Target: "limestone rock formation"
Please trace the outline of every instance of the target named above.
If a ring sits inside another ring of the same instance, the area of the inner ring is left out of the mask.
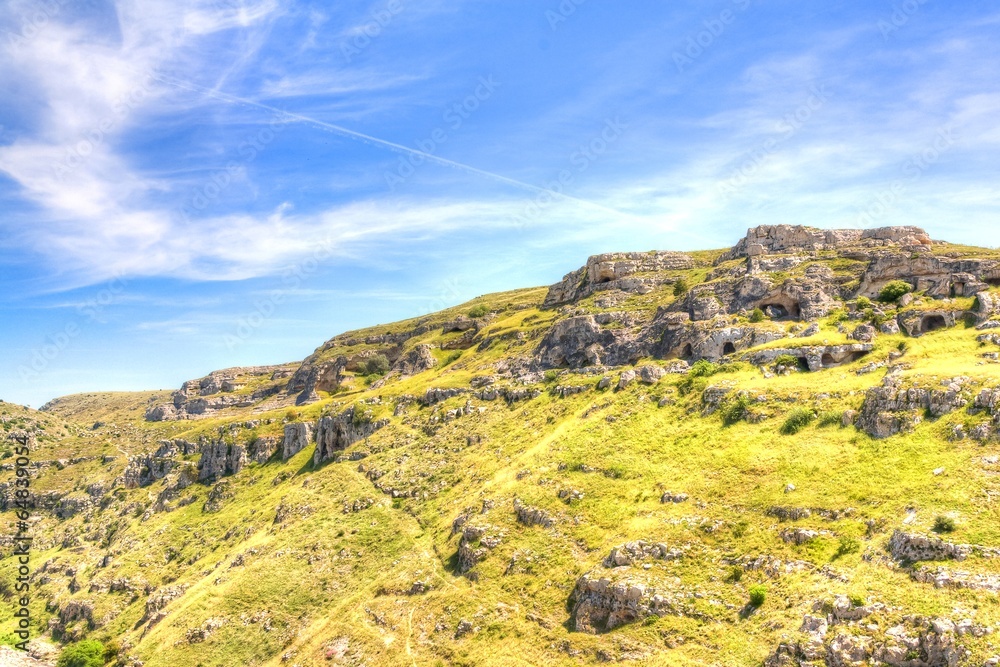
[[[403,377],[411,376],[432,368],[438,364],[437,360],[434,356],[429,345],[421,344],[416,346],[409,352],[398,359],[392,367],[392,371]]]
[[[565,276],[561,282],[551,287],[544,303],[544,307],[550,307],[584,298],[600,290],[615,289],[631,293],[647,293],[655,287],[669,281],[662,276],[649,277],[645,274],[674,270],[691,269],[695,261],[687,254],[675,252],[630,252],[591,256],[585,266]]]
[[[354,406],[339,415],[332,417],[324,417],[316,424],[316,449],[314,455],[314,463],[318,464],[334,458],[336,453],[345,449],[352,444],[368,437],[389,423],[387,419],[379,420],[372,420],[369,415],[359,413]]]
[[[307,447],[312,437],[313,429],[312,424],[308,423],[298,422],[284,425],[284,435],[282,443],[282,460],[286,461],[293,456]]]

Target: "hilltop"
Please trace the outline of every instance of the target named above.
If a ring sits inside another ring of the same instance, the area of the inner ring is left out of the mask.
[[[597,255],[552,286],[488,295],[436,314],[333,336],[302,362],[214,371],[170,391],[68,396],[35,411],[0,402],[4,431],[32,442],[34,632],[61,643],[92,637],[110,644],[121,665],[573,665],[612,662],[648,665],[792,665],[997,666],[1000,651],[1000,273],[1000,251],[948,244],[913,226],[844,231],[777,225],[753,228],[731,248],[693,252],[655,251]],[[0,447],[0,507],[11,517],[14,467],[10,440]],[[0,620],[11,621],[13,590],[5,587]],[[14,581],[14,559],[0,560],[0,582]]]

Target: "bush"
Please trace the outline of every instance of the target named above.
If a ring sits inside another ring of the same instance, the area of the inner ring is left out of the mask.
[[[866,601],[865,597],[859,594],[849,594],[848,597],[853,607],[863,607],[866,605]]]
[[[909,293],[914,289],[911,285],[905,281],[899,280],[895,280],[886,284],[880,292],[878,297],[879,301],[886,303],[895,302],[904,295]]]
[[[745,421],[750,413],[750,409],[751,401],[748,395],[741,393],[734,399],[725,405],[721,411],[724,426],[730,426],[741,421]]]
[[[490,310],[485,304],[481,304],[474,307],[469,311],[468,316],[472,318],[476,319],[484,317],[489,314]]]
[[[956,521],[952,518],[944,515],[940,515],[935,518],[933,528],[934,532],[943,533],[948,533],[953,532],[956,528]]]
[[[682,296],[687,293],[689,287],[687,282],[684,278],[680,278],[674,283],[673,292],[674,296],[678,297]]]
[[[782,366],[794,368],[800,367],[800,358],[789,354],[782,354],[776,358],[774,362],[775,366]]]
[[[365,375],[384,375],[390,370],[390,363],[386,356],[382,354],[376,354],[365,361],[363,368]]]
[[[790,413],[780,428],[780,432],[785,435],[792,435],[797,433],[810,424],[815,418],[815,414],[812,410],[804,408],[797,408]]]
[[[861,543],[855,538],[848,536],[841,536],[839,540],[838,547],[835,557],[840,557],[859,552],[861,549]]]
[[[835,411],[827,411],[820,414],[818,418],[818,426],[824,427],[842,424],[843,413]]]
[[[717,365],[705,359],[702,359],[694,363],[689,372],[689,375],[693,377],[709,377],[720,371]]]
[[[103,667],[105,663],[104,657],[105,653],[105,647],[101,642],[94,640],[84,640],[67,646],[61,653],[57,662],[57,667]]]
[[[544,373],[543,380],[545,384],[551,384],[557,381],[559,376],[558,371],[554,370],[548,370]]]
[[[759,584],[757,584],[750,587],[749,591],[750,605],[754,607],[759,607],[763,605],[766,599],[766,586]]]
[[[859,310],[864,310],[872,307],[872,302],[868,297],[862,296],[856,300],[856,305]]]
[[[761,322],[765,319],[765,315],[763,311],[759,308],[755,308],[749,315],[749,321],[752,323],[757,323]]]

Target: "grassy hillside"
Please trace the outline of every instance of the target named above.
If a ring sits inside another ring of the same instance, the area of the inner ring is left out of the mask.
[[[427,328],[402,343],[399,355],[428,344],[438,364],[415,375],[380,378],[349,370],[346,383],[305,406],[282,394],[245,409],[232,408],[201,419],[147,422],[144,412],[171,392],[78,395],[54,401],[43,413],[0,403],[5,430],[36,431],[35,462],[56,462],[38,469],[31,488],[60,498],[35,512],[34,628],[64,642],[89,637],[117,645],[117,663],[157,667],[255,665],[575,665],[611,661],[648,665],[761,665],[782,643],[804,642],[803,617],[829,614],[844,595],[865,620],[838,622],[837,632],[885,643],[888,629],[924,617],[1000,628],[1000,589],[940,587],[914,579],[921,566],[943,567],[1000,582],[1000,560],[981,550],[958,562],[900,563],[887,549],[894,530],[939,536],[948,543],[1000,547],[1000,468],[997,440],[956,439],[955,427],[971,432],[990,417],[971,408],[980,389],[1000,387],[1000,365],[982,355],[1000,347],[978,340],[983,332],[963,323],[916,337],[880,333],[865,359],[812,373],[753,366],[743,354],[618,388],[624,368],[527,370],[520,379],[504,375],[505,365],[530,356],[557,321],[583,313],[634,311],[650,316],[684,298],[675,282],[699,285],[708,280],[715,251],[646,294],[628,294],[612,308],[597,305],[601,292],[559,309],[541,309],[544,288],[490,295],[430,317],[341,335],[316,350],[312,363],[386,349],[366,338]],[[335,460],[315,465],[312,445],[283,462],[279,454],[218,480],[178,485],[178,471],[199,461],[197,452],[177,456],[171,475],[131,489],[120,481],[130,458],[153,452],[165,439],[243,443],[282,437],[285,425],[341,414],[351,406],[366,424],[385,418],[389,424],[351,445]],[[940,387],[959,375],[967,406],[940,416],[920,413],[909,431],[877,440],[854,425],[852,416],[889,371],[905,386]],[[577,624],[575,588],[584,574],[648,587],[661,596],[659,611],[592,635]],[[787,336],[754,349],[849,343],[836,311],[811,336],[798,337],[804,322],[763,322]],[[1000,651],[1000,635],[978,631],[958,635],[961,664],[980,665]],[[671,556],[642,558],[620,568],[602,565],[613,549],[638,540],[665,545]],[[484,311],[473,346],[446,350],[464,332],[443,330],[445,322]],[[515,400],[478,398],[474,393],[487,386],[537,391]],[[909,308],[972,309],[972,300],[922,299]],[[923,644],[903,655],[903,665],[939,664]],[[465,391],[427,406],[420,400],[431,387]],[[0,560],[0,581],[13,581],[14,562]],[[647,358],[636,363],[676,370],[671,361]],[[12,603],[0,606],[3,628],[11,624]],[[860,270],[832,255],[815,261],[841,262],[840,271]],[[733,314],[725,326],[747,325],[748,315]]]

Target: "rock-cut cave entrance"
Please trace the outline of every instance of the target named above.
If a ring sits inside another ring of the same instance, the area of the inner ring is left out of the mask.
[[[947,327],[947,322],[943,315],[930,315],[924,317],[921,321],[920,329],[921,333],[927,333],[943,329]]]
[[[795,302],[786,303],[769,303],[763,304],[759,307],[770,317],[776,320],[783,320],[788,319],[799,320],[801,312],[799,304]]]
[[[730,342],[725,342],[723,349],[723,356],[731,355],[736,353],[736,347],[734,343]]]

